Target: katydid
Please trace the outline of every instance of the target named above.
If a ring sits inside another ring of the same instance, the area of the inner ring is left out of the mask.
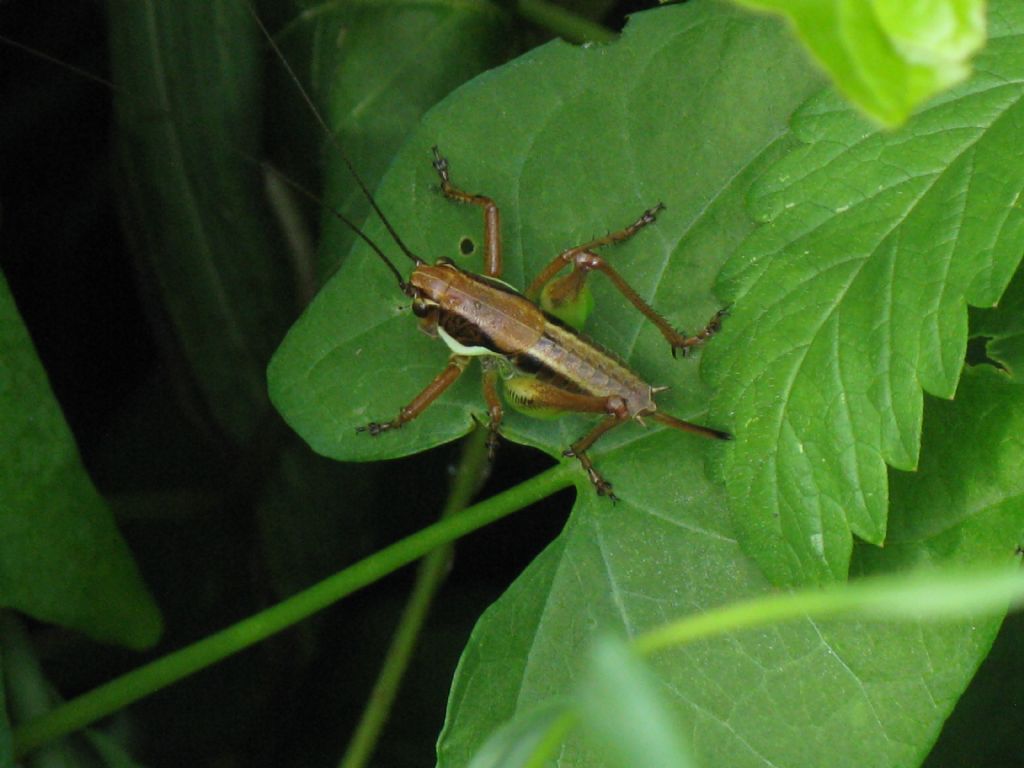
[[[434,148],[434,167],[440,177],[442,194],[451,201],[476,205],[484,210],[484,274],[470,273],[444,257],[432,265],[403,248],[415,267],[407,281],[381,251],[375,249],[398,277],[399,289],[412,299],[412,308],[426,334],[441,338],[452,352],[446,367],[389,422],[372,422],[356,429],[372,436],[403,426],[427,409],[464,371],[473,357],[480,357],[483,374],[483,395],[488,409],[489,449],[493,455],[504,412],[497,390],[500,380],[508,405],[527,415],[544,416],[567,412],[603,414],[604,418],[588,433],[564,451],[564,456],[577,458],[599,494],[615,499],[611,485],[597,470],[586,452],[603,434],[633,418],[642,424],[645,416],[673,428],[716,439],[730,439],[729,433],[687,422],[657,410],[655,395],[666,388],[652,387],[624,363],[578,331],[591,303],[584,292],[586,278],[592,270],[605,274],[625,297],[660,330],[675,354],[703,343],[719,328],[725,310],[718,311],[704,328],[694,335],[681,334],[632,289],[626,281],[595,249],[624,241],[655,220],[663,205],[654,206],[626,228],[559,253],[522,293],[501,281],[502,259],[499,210],[492,198],[463,191],[451,182],[448,161]],[[558,273],[571,266],[568,276],[556,279]]]
[[[373,437],[401,427],[420,415],[459,378],[474,356],[480,358],[483,375],[483,398],[488,410],[489,448],[492,459],[504,414],[499,383],[510,406],[529,416],[549,416],[567,412],[601,414],[605,418],[562,453],[577,458],[599,495],[615,499],[611,484],[598,472],[587,452],[606,433],[631,419],[643,424],[646,417],[672,428],[715,439],[731,439],[728,433],[682,420],[657,410],[655,395],[666,388],[650,385],[623,362],[579,332],[593,304],[585,284],[590,271],[602,272],[632,305],[654,324],[668,342],[674,356],[703,343],[719,329],[725,310],[719,310],[702,330],[692,336],[681,333],[647,303],[596,250],[625,241],[653,222],[664,206],[654,205],[627,227],[564,251],[553,258],[523,293],[502,281],[502,251],[499,208],[491,197],[465,192],[452,182],[447,161],[434,146],[433,161],[445,199],[482,208],[484,224],[484,273],[475,275],[443,257],[431,265],[408,248],[388,220],[259,18],[252,12],[257,23],[341,157],[361,191],[399,249],[414,265],[407,280],[379,246],[348,218],[334,212],[377,253],[397,281],[400,291],[410,298],[422,331],[443,341],[452,352],[443,370],[389,421],[371,422],[356,429]]]
[[[612,354],[579,332],[593,304],[585,283],[590,271],[602,272],[632,305],[654,324],[669,343],[674,356],[703,343],[719,329],[725,310],[718,311],[703,329],[691,336],[679,332],[654,310],[596,250],[601,247],[621,243],[654,222],[663,205],[657,204],[624,229],[561,252],[540,272],[523,294],[502,280],[502,252],[499,209],[492,197],[465,192],[452,182],[447,161],[434,146],[434,164],[445,199],[482,208],[484,224],[484,274],[470,273],[444,257],[432,265],[408,249],[384,214],[257,15],[253,13],[267,39],[335,147],[362,192],[400,250],[414,265],[408,280],[380,248],[350,220],[335,213],[376,252],[394,276],[401,291],[412,300],[412,309],[425,333],[439,338],[452,350],[447,365],[393,419],[359,426],[356,431],[375,437],[404,426],[422,413],[460,377],[474,356],[480,358],[483,377],[483,398],[488,410],[489,452],[493,457],[504,413],[498,382],[509,406],[529,416],[549,416],[567,412],[603,414],[604,419],[562,453],[579,461],[599,495],[615,499],[611,484],[597,471],[587,452],[606,433],[631,419],[643,424],[646,417],[675,429],[714,439],[731,439],[728,433],[682,420],[656,409],[655,396],[666,388],[652,386]],[[569,267],[566,277],[557,276]]]

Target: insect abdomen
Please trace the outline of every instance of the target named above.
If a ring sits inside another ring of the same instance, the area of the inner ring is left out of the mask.
[[[617,396],[626,400],[629,416],[652,412],[656,408],[649,385],[627,367],[578,333],[549,321],[545,326],[543,336],[527,351],[530,358],[537,361],[541,368],[570,383],[582,393],[599,396]]]

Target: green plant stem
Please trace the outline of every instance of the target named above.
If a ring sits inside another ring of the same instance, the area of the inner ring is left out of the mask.
[[[588,42],[609,43],[617,39],[618,35],[609,29],[545,0],[518,0],[516,10],[524,19],[557,35],[570,42],[581,44]]]
[[[569,733],[577,727],[579,722],[579,714],[577,710],[569,709],[562,713],[551,723],[543,736],[538,742],[523,768],[543,768],[543,766],[550,765],[563,745]]]
[[[636,649],[644,654],[714,636],[795,619],[820,619],[843,614],[854,614],[877,620],[962,620],[967,616],[1004,613],[1009,605],[1020,604],[1024,597],[1024,572],[1005,569],[959,573],[927,572],[921,574],[869,577],[859,581],[820,589],[768,595],[738,602],[701,614],[678,620],[638,636],[634,641]]]
[[[467,509],[463,513],[441,521],[395,543],[282,602],[199,641],[130,672],[16,728],[13,733],[14,754],[17,759],[44,743],[77,730],[142,698],[263,640],[423,556],[437,547],[454,540],[571,485],[575,467],[569,464],[561,464]]]
[[[420,562],[414,587],[393,637],[379,674],[356,729],[339,764],[341,768],[361,768],[367,764],[372,755],[388,717],[434,598],[448,570],[453,548],[451,544],[445,544],[433,550]],[[463,511],[478,490],[486,471],[488,430],[478,427],[466,438],[452,487],[441,515],[443,520]]]

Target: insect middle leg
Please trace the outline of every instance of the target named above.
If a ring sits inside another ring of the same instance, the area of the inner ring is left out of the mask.
[[[458,188],[451,182],[448,162],[435,145],[433,149],[434,159],[433,165],[441,180],[441,192],[447,198],[456,202],[471,204],[483,208],[484,220],[484,271],[487,276],[500,277],[502,273],[502,252],[499,209],[492,198],[482,195],[468,193]]]
[[[594,251],[599,247],[620,243],[632,237],[641,229],[655,221],[657,214],[665,207],[660,203],[646,211],[634,222],[627,227],[560,253],[541,271],[527,289],[526,296],[534,300],[544,291],[543,302],[551,304],[556,311],[559,304],[566,304],[578,299],[587,276],[592,271],[598,271],[606,275],[625,298],[655,325],[671,346],[673,357],[680,348],[685,355],[689,349],[702,343],[718,330],[726,310],[719,310],[702,330],[692,336],[679,332],[659,313],[649,305],[606,260]],[[569,275],[559,280],[551,282],[561,270],[571,265],[573,269]]]
[[[398,416],[390,422],[373,422],[357,428],[356,432],[366,432],[375,437],[387,430],[400,428],[405,424],[414,419],[429,407],[441,394],[457,380],[470,362],[470,357],[462,355],[452,355],[446,367],[407,405],[400,410]]]
[[[481,364],[483,375],[483,392],[489,415],[487,446],[489,459],[493,461],[496,454],[501,423],[503,419],[504,411],[497,389],[498,375],[498,369],[496,361],[489,357],[481,357]]]

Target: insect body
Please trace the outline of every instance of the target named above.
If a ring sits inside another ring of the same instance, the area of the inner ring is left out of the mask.
[[[500,280],[502,261],[499,211],[493,199],[460,191],[450,180],[448,163],[434,148],[434,166],[440,178],[442,194],[454,201],[476,205],[484,209],[485,273],[480,275],[465,271],[446,258],[431,265],[403,248],[415,266],[407,282],[378,248],[374,248],[392,269],[427,334],[440,337],[453,352],[447,365],[392,421],[371,423],[358,429],[373,436],[402,426],[418,416],[462,374],[472,357],[480,357],[483,370],[483,394],[489,410],[490,447],[492,456],[504,413],[497,387],[501,381],[509,405],[529,415],[545,416],[568,412],[604,414],[604,419],[563,453],[579,460],[599,494],[615,498],[610,483],[597,471],[586,452],[602,435],[628,420],[650,418],[670,427],[717,439],[730,439],[727,433],[686,422],[657,410],[654,396],[665,388],[652,387],[620,360],[581,334],[574,326],[582,325],[591,304],[585,282],[590,271],[603,272],[632,304],[659,328],[675,353],[699,345],[718,329],[724,311],[717,312],[705,328],[691,337],[680,333],[650,307],[594,249],[623,241],[654,221],[662,206],[653,207],[626,228],[556,255],[523,294]],[[567,266],[572,268],[566,277],[555,279]]]

